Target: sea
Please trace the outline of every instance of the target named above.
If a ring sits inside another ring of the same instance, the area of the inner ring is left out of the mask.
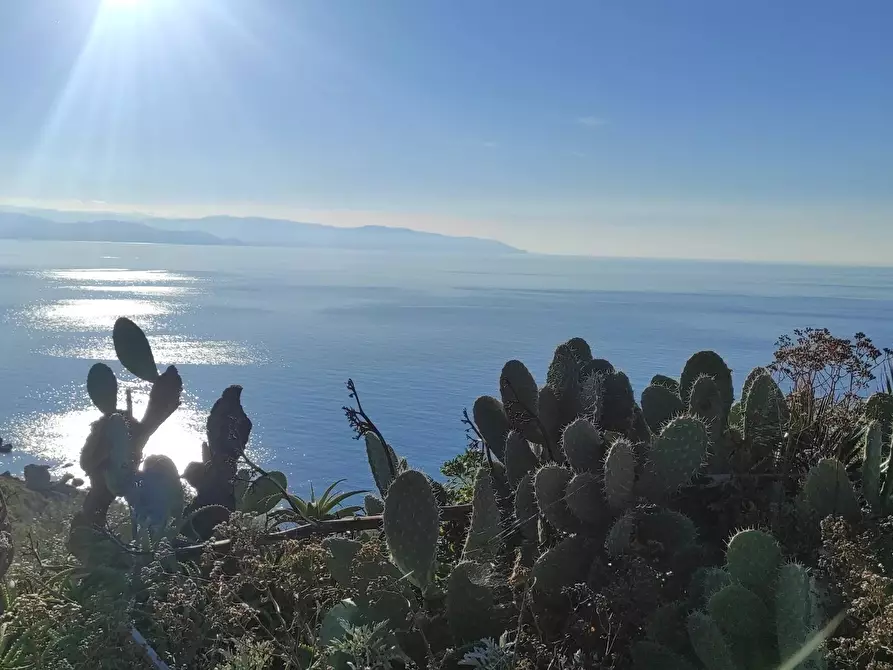
[[[555,346],[574,336],[585,337],[596,354],[628,373],[637,396],[656,372],[678,377],[687,357],[702,348],[719,351],[733,370],[739,389],[749,369],[770,362],[777,337],[800,327],[825,327],[844,337],[862,330],[880,346],[893,346],[893,268],[880,268],[584,258],[517,254],[489,257],[285,248],[5,241],[0,243],[0,437],[15,448],[0,457],[0,470],[19,474],[27,463],[49,463],[54,473],[80,475],[78,456],[92,421],[99,417],[86,392],[86,375],[93,362],[105,361],[118,373],[121,389],[131,388],[137,414],[145,404],[149,386],[127,373],[115,359],[110,333],[117,316],[129,316],[146,331],[160,366],[176,364],[184,380],[183,405],[151,439],[145,452],[168,454],[181,468],[200,457],[207,413],[224,388],[234,383],[243,386],[243,404],[253,423],[249,454],[264,467],[284,471],[293,490],[306,494],[342,479],[339,489],[373,487],[362,442],[356,441],[341,408],[350,402],[345,382],[354,379],[364,408],[388,440],[411,465],[437,477],[441,463],[464,450],[467,441],[461,415],[479,395],[498,395],[498,375],[505,360],[522,359],[541,384]]]

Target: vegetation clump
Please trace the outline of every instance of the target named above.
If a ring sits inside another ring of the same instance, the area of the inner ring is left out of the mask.
[[[135,323],[120,318],[112,336],[123,369],[152,384],[147,411],[137,420],[128,395],[121,410],[116,374],[104,363],[92,366],[86,391],[103,416],[93,424],[80,458],[91,488],[71,494],[68,542],[24,540],[15,530],[15,486],[9,487],[0,520],[0,567],[6,574],[0,625],[0,668],[398,669],[403,668],[566,668],[753,670],[893,667],[893,618],[889,607],[893,478],[888,474],[893,435],[893,379],[872,394],[875,371],[890,358],[859,333],[851,342],[814,329],[781,339],[773,362],[738,380],[719,353],[704,350],[689,357],[676,376],[661,372],[637,395],[626,374],[578,337],[557,346],[542,384],[520,360],[509,360],[494,377],[496,395],[479,397],[464,418],[470,440],[466,451],[443,465],[444,484],[411,466],[365,412],[355,383],[348,381],[347,420],[364,447],[376,491],[337,491],[340,481],[306,500],[290,492],[286,475],[259,467],[245,454],[252,425],[241,404],[241,386],[226,388],[209,413],[202,459],[180,473],[166,457],[142,456],[149,438],[178,408],[184,383],[175,367],[158,372],[149,341]],[[43,479],[20,489],[29,496],[54,495]],[[50,537],[64,532],[57,521]]]

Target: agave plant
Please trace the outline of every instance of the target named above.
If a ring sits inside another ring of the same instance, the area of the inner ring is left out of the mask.
[[[335,488],[346,480],[340,479],[330,485],[317,500],[312,482],[310,486],[310,498],[305,500],[293,494],[289,494],[289,499],[293,510],[297,510],[304,520],[311,521],[320,521],[345,518],[354,515],[363,509],[362,505],[341,506],[343,502],[354,496],[369,492],[365,490],[354,490],[342,493],[334,493]]]

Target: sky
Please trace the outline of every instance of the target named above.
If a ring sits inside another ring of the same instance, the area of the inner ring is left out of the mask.
[[[661,0],[531,2],[524,0],[6,0],[0,3],[0,204],[173,216],[256,215],[341,225],[396,225],[443,233],[491,237],[537,252],[645,257],[720,258],[891,264],[893,250],[893,1]]]

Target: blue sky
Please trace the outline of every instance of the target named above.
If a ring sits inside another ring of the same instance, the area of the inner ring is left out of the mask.
[[[534,251],[615,255],[891,263],[893,245],[893,6],[891,2],[652,0],[622,2],[431,0],[8,0],[0,4],[0,203],[191,216],[218,213],[271,216],[344,225],[393,224],[440,232],[494,237]]]

